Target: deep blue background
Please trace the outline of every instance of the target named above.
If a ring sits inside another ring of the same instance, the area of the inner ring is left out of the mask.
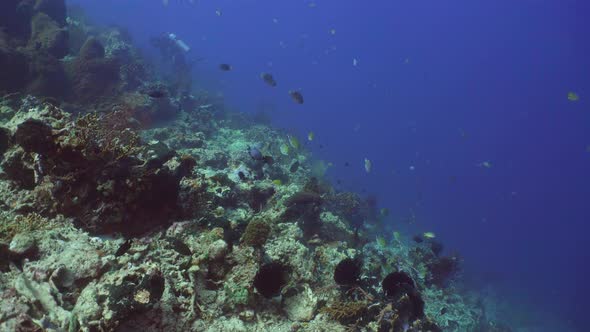
[[[443,1],[438,0],[306,1],[299,0],[185,1],[171,0],[167,7],[158,0],[76,0],[69,3],[81,3],[99,23],[116,23],[129,29],[148,54],[156,52],[147,44],[150,36],[171,31],[191,45],[194,58],[205,58],[195,68],[196,87],[225,95],[226,102],[236,111],[257,112],[266,104],[276,125],[304,137],[312,129],[317,137],[309,146],[316,157],[335,163],[328,173],[334,179],[341,179],[344,188],[376,194],[381,206],[390,208],[393,226],[415,232],[434,231],[449,249],[459,250],[465,258],[466,279],[479,288],[491,282],[504,298],[511,300],[522,325],[537,323],[582,331],[590,292],[588,279],[590,203],[590,118],[590,39],[589,6],[582,1],[547,0]],[[273,90],[258,79],[262,71],[273,73],[279,85]],[[304,105],[293,104],[286,91],[300,88],[306,100]],[[374,168],[369,175],[363,170],[363,158],[371,158]],[[234,71],[219,72],[218,63],[232,63]],[[580,97],[579,102],[568,102],[567,93],[574,90]],[[476,166],[485,160],[493,163],[491,168]],[[412,213],[417,217],[412,225],[405,222]]]

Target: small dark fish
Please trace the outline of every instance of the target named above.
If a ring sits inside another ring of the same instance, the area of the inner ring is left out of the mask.
[[[162,90],[152,90],[147,93],[147,94],[149,97],[158,99],[161,98],[166,97],[166,92]]]
[[[254,147],[248,147],[248,152],[251,158],[258,161],[262,161],[270,165],[274,164],[274,159],[270,156],[264,156],[260,150],[258,148]]]
[[[262,73],[260,76],[265,83],[272,87],[276,87],[277,85],[276,81],[275,80],[271,74],[267,73]]]
[[[130,248],[132,243],[132,240],[131,239],[127,239],[124,243],[121,244],[115,253],[115,257],[117,257],[121,256],[127,252]]]
[[[255,160],[261,161],[264,157],[259,149],[255,147],[248,147],[248,152],[251,158]]]
[[[290,167],[290,171],[291,173],[295,173],[298,169],[300,165],[299,161],[295,161]]]
[[[268,164],[271,165],[274,163],[274,159],[270,156],[263,156],[263,161]]]
[[[321,149],[325,148],[324,147],[323,144],[320,144],[319,147]]]
[[[171,237],[169,237],[165,240],[170,244],[171,248],[177,252],[182,255],[188,256],[192,255],[192,253],[189,247],[184,242],[179,239]]]
[[[424,241],[422,237],[420,235],[416,235],[413,237],[413,241],[417,243],[422,243]]]
[[[289,94],[294,101],[298,104],[303,104],[304,102],[304,100],[302,94],[298,91],[293,90],[289,91]]]
[[[345,167],[349,167],[350,165],[350,163],[349,162],[345,162],[344,165]]]
[[[231,65],[227,64],[220,64],[219,67],[220,70],[225,71],[231,71],[233,69]]]
[[[240,179],[240,180],[244,181],[248,179],[246,177],[245,175],[241,170],[240,172],[239,170],[238,175]]]
[[[444,307],[440,310],[440,314],[443,315],[447,313],[448,311],[449,310],[445,307]]]

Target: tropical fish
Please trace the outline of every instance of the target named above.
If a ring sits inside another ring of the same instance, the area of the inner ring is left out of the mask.
[[[493,166],[491,162],[489,161],[484,161],[478,164],[477,165],[477,166],[487,168],[489,169],[490,168]]]
[[[467,138],[467,134],[463,129],[459,128],[459,133],[462,138]]]
[[[213,215],[218,218],[220,218],[224,216],[225,214],[225,210],[222,206],[218,206],[214,211],[213,209]]]
[[[369,159],[365,158],[364,161],[364,167],[366,172],[369,173],[371,172],[372,167],[372,163]]]
[[[238,174],[238,178],[239,176],[240,180],[244,181],[248,179],[247,178],[245,174],[243,173],[245,172],[239,171]]]
[[[292,136],[288,136],[288,139],[291,146],[292,147],[295,149],[299,149],[300,145],[300,143],[298,139],[296,137]]]
[[[382,248],[386,247],[387,244],[385,238],[382,236],[377,236],[376,238],[376,242],[378,246]]]
[[[126,241],[121,244],[115,253],[115,257],[117,257],[121,256],[127,252],[131,247],[134,240],[128,239]]]
[[[275,160],[270,156],[264,156],[260,150],[256,147],[252,147],[248,146],[248,152],[251,158],[257,161],[262,161],[268,164],[272,164]]]
[[[222,16],[222,11],[220,9],[216,9],[215,12],[217,16]]]
[[[154,89],[154,90],[149,91],[147,94],[149,97],[157,99],[161,98],[166,97],[167,93],[163,90]]]
[[[280,149],[281,154],[285,155],[289,155],[289,149],[290,151],[289,145],[288,145],[284,143],[280,146],[279,150]]]
[[[579,101],[579,97],[576,93],[572,92],[568,92],[567,98],[569,99],[567,100],[574,102]]]
[[[294,101],[298,104],[302,104],[304,103],[304,99],[301,93],[301,92],[295,90],[291,90],[290,89],[289,94],[293,100]]]
[[[272,19],[273,23],[277,24],[279,21],[277,18],[274,18]]]
[[[312,176],[316,177],[317,178],[323,178],[330,167],[325,161],[321,160],[315,160],[311,165],[310,169]]]
[[[300,165],[299,161],[295,161],[290,167],[290,169],[289,169],[291,173],[295,173],[298,169]]]
[[[394,231],[393,233],[393,237],[396,241],[400,242],[398,241],[401,241],[401,236],[400,232],[396,231]]]
[[[277,86],[277,83],[271,74],[267,73],[261,73],[261,75],[260,76],[263,81],[270,86],[275,87]]]
[[[353,58],[353,62],[352,60],[353,66],[357,66],[358,64],[358,60],[355,58]]]
[[[309,132],[307,137],[308,139],[308,141],[313,141],[314,137],[315,136],[313,131],[312,131],[310,132]]]
[[[258,161],[263,160],[263,156],[261,151],[256,147],[252,147],[248,146],[248,152],[251,158]]]
[[[434,239],[436,237],[435,233],[431,232],[425,232],[424,234],[423,232],[423,237],[427,239]]]
[[[281,180],[280,179],[276,179],[272,181],[273,184],[277,186],[279,186],[283,184]]]
[[[335,35],[336,33],[336,31],[333,27],[331,30],[330,28],[330,33],[331,35]]]
[[[219,64],[219,69],[223,71],[231,71],[233,69],[231,65],[223,63],[225,64]]]

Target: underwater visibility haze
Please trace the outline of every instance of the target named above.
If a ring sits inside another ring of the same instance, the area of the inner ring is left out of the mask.
[[[471,1],[335,0],[2,0],[0,10],[0,331],[337,331],[588,331],[590,202],[590,48],[590,4],[573,0]]]

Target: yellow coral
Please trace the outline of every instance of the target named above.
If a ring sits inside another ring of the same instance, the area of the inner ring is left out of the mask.
[[[325,313],[331,318],[340,322],[353,322],[359,319],[366,311],[367,303],[363,301],[352,301],[346,302],[336,301],[331,306],[322,308],[321,312]]]
[[[144,304],[145,304],[149,303],[150,297],[150,293],[149,291],[145,289],[141,289],[134,294],[134,300],[139,303]]]
[[[40,215],[36,213],[31,213],[26,215],[19,215],[15,217],[13,221],[5,220],[0,220],[0,240],[5,240],[10,241],[15,234],[22,233],[30,233],[39,230],[51,228],[54,224],[49,222],[49,221]]]

